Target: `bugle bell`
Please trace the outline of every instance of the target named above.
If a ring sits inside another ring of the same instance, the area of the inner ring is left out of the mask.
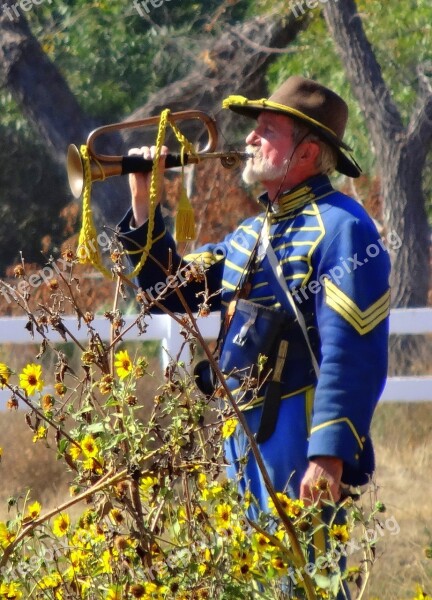
[[[90,175],[91,181],[102,181],[110,177],[139,172],[151,172],[154,162],[139,156],[117,156],[97,154],[94,148],[94,141],[102,135],[115,131],[157,125],[160,117],[155,116],[135,121],[128,121],[102,126],[92,131],[87,138],[87,148],[90,161]],[[250,156],[246,153],[236,151],[216,152],[218,137],[216,122],[207,114],[198,110],[186,110],[180,112],[170,113],[168,117],[169,121],[174,122],[197,119],[202,122],[207,131],[208,139],[207,144],[204,149],[196,154],[183,154],[183,160],[181,154],[168,154],[165,163],[166,168],[173,168],[192,163],[197,163],[204,159],[211,158],[219,158],[224,168],[232,168],[239,165],[242,160],[246,160]],[[70,188],[74,197],[79,198],[82,193],[84,185],[84,165],[79,149],[72,143],[68,148],[67,159],[67,171]]]

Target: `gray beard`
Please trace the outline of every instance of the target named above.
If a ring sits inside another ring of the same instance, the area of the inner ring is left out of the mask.
[[[253,159],[248,160],[242,174],[243,181],[247,184],[251,184],[263,181],[273,181],[280,180],[286,176],[288,160],[286,158],[281,166],[276,166],[269,163],[267,159],[262,158],[260,151],[253,147],[247,146],[246,152],[253,155]]]

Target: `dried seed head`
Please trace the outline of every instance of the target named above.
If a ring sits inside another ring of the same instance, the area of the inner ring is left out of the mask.
[[[127,397],[126,400],[127,405],[132,407],[137,405],[137,403],[138,401],[136,396],[132,395],[131,395]]]
[[[24,269],[22,265],[18,265],[14,267],[13,274],[14,272],[14,277],[18,278],[23,277],[25,273]]]
[[[71,262],[74,260],[75,256],[75,255],[74,251],[70,248],[65,248],[61,253],[61,255],[64,261]]]
[[[112,376],[110,375],[107,375],[103,376],[98,385],[100,390],[102,394],[108,394],[113,388],[114,380]]]
[[[91,364],[96,362],[97,357],[95,353],[92,351],[84,351],[81,357],[83,364],[87,365],[91,365]]]
[[[44,411],[49,411],[53,408],[55,401],[54,397],[50,394],[46,394],[42,397],[41,401],[41,405]]]
[[[110,257],[113,263],[117,264],[120,262],[122,254],[118,249],[116,249],[111,253]]]
[[[137,598],[143,598],[146,594],[146,592],[144,586],[140,584],[133,584],[130,589],[130,590],[132,597]]]
[[[122,498],[123,497],[127,494],[129,487],[127,481],[122,481],[124,482],[119,482],[115,487],[115,491],[118,498]]]
[[[58,290],[59,286],[59,283],[57,279],[55,277],[48,282],[48,287],[53,291],[54,291]]]
[[[320,477],[316,482],[314,487],[318,490],[323,491],[328,491],[329,489],[329,481],[324,477]]]
[[[206,304],[202,304],[201,306],[200,304],[198,315],[202,317],[207,317],[210,313],[210,309],[208,305]]]
[[[61,397],[62,397],[66,394],[67,390],[66,384],[59,382],[54,385],[55,392]]]
[[[93,321],[94,319],[94,313],[90,311],[86,311],[84,315],[84,320],[87,324]]]
[[[298,529],[303,532],[306,532],[310,530],[311,526],[310,522],[306,519],[301,519],[297,524]]]
[[[10,410],[14,409],[17,410],[18,408],[18,399],[14,396],[13,396],[9,398],[7,402],[7,408]]]
[[[36,320],[39,326],[40,325],[47,325],[48,323],[48,319],[46,314],[41,314],[43,315],[38,316]]]
[[[121,551],[123,551],[127,549],[129,544],[127,538],[124,536],[117,536],[115,539],[114,544],[117,549]]]

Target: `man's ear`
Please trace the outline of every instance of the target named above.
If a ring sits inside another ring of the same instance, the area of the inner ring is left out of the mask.
[[[315,164],[320,151],[320,147],[318,143],[312,140],[303,143],[300,148],[300,154],[299,158],[303,161],[308,163]]]

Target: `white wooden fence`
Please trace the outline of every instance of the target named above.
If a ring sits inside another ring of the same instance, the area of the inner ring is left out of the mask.
[[[165,366],[170,358],[176,356],[185,339],[180,335],[180,328],[175,321],[164,315],[153,315],[148,321],[149,325],[145,334],[140,336],[135,326],[124,335],[124,340],[140,340],[144,341],[157,340],[162,341],[162,361]],[[420,402],[432,401],[432,375],[417,377],[389,377],[380,401]],[[432,334],[432,308],[422,308],[420,309],[395,309],[391,311],[390,320],[390,331],[394,334]],[[0,318],[0,344],[12,344],[16,345],[30,343],[31,339],[25,325],[28,320],[24,317]],[[217,335],[219,324],[219,314],[212,314],[208,317],[198,319],[198,325],[203,336],[208,339],[214,339]],[[66,317],[62,320],[78,341],[85,341],[87,337],[87,327],[78,328],[76,317]],[[96,317],[92,324],[104,340],[110,338],[110,323],[103,317]],[[135,315],[124,316],[126,327],[134,322]],[[54,342],[63,342],[59,335],[50,332],[50,339]],[[0,394],[0,406],[8,396],[7,390],[2,390]],[[37,333],[35,339],[36,344],[40,339]],[[182,355],[182,359],[186,360],[188,356]]]

